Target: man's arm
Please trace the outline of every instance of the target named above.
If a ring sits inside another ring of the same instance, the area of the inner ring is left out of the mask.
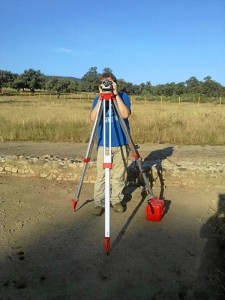
[[[112,82],[113,88],[113,92],[116,97],[117,103],[118,103],[118,107],[120,111],[123,118],[125,119],[129,118],[129,117],[131,113],[130,109],[128,108],[121,98],[117,91],[117,84],[114,82]]]
[[[127,107],[119,95],[119,93],[116,97],[117,102],[118,106],[119,109],[123,118],[125,119],[129,118],[129,117],[131,113],[130,109]]]
[[[90,113],[90,119],[93,123],[94,122],[98,111],[98,100],[96,104]]]

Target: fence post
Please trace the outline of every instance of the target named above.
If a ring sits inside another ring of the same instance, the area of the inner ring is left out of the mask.
[[[179,106],[181,102],[181,97],[179,95]]]
[[[200,104],[200,95],[198,98],[198,107]]]
[[[220,99],[220,106],[222,103],[222,98],[220,96],[219,101]]]
[[[163,97],[161,95],[160,99],[161,97],[161,107],[163,103]]]

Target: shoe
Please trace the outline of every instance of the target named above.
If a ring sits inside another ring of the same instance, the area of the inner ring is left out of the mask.
[[[122,203],[117,203],[113,205],[114,211],[117,212],[123,212],[124,210],[122,205],[120,204]]]
[[[94,214],[96,216],[101,216],[104,211],[104,207],[96,206],[94,209],[93,215]]]

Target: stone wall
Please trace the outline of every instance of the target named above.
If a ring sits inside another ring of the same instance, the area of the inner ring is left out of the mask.
[[[74,160],[67,158],[60,158],[55,156],[51,156],[47,154],[40,157],[20,156],[12,155],[14,156],[0,156],[0,174],[10,174],[16,176],[20,176],[24,177],[35,176],[48,179],[63,180],[78,180],[82,172],[83,164],[81,160]],[[86,181],[89,182],[94,181],[96,173],[95,168],[96,162],[88,162],[88,168],[86,174]]]
[[[39,157],[35,157],[18,155],[7,156],[9,155],[0,155],[0,175],[4,174],[24,177],[35,176],[52,180],[71,180],[78,181],[82,173],[83,163],[80,159],[61,158],[47,154]],[[164,181],[167,185],[172,184],[196,185],[196,182],[208,181],[210,183],[216,184],[220,185],[224,183],[225,177],[225,163],[211,162],[200,162],[186,161],[172,162],[168,159],[162,160],[147,160],[143,162],[143,168],[146,173],[151,173],[152,178],[155,183]],[[87,170],[85,174],[84,182],[94,182],[96,175],[96,160],[89,162]],[[131,174],[136,174],[138,169],[134,161],[131,161],[129,169]]]

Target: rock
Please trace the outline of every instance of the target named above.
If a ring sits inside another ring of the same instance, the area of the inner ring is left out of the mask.
[[[6,166],[5,169],[5,171],[10,172],[12,171],[12,167],[10,166]]]
[[[18,173],[18,168],[17,167],[13,167],[12,169],[12,173]]]
[[[44,155],[35,157],[19,155],[11,155],[0,156],[0,171],[1,175],[5,174],[9,175],[10,173],[14,176],[39,176],[43,178],[47,178],[50,180],[56,180],[60,181],[65,180],[79,180],[82,172],[83,162],[78,159],[72,159],[69,157],[61,158],[57,156],[51,156],[49,153]],[[158,159],[149,160],[145,159],[142,164],[145,174],[151,177],[155,185],[162,180],[168,184],[168,180],[173,184],[180,182],[185,185],[190,185],[193,183],[198,182],[199,178],[206,178],[210,181],[217,183],[217,181],[223,182],[225,175],[225,162],[200,161],[174,160],[166,158],[162,160]],[[96,177],[96,160],[89,162],[86,174],[85,175],[84,181],[90,182],[94,182]],[[139,174],[139,170],[135,162],[131,161],[128,170],[131,175],[136,178]],[[129,182],[133,181],[127,176]],[[194,180],[194,178],[198,178],[198,180]]]

